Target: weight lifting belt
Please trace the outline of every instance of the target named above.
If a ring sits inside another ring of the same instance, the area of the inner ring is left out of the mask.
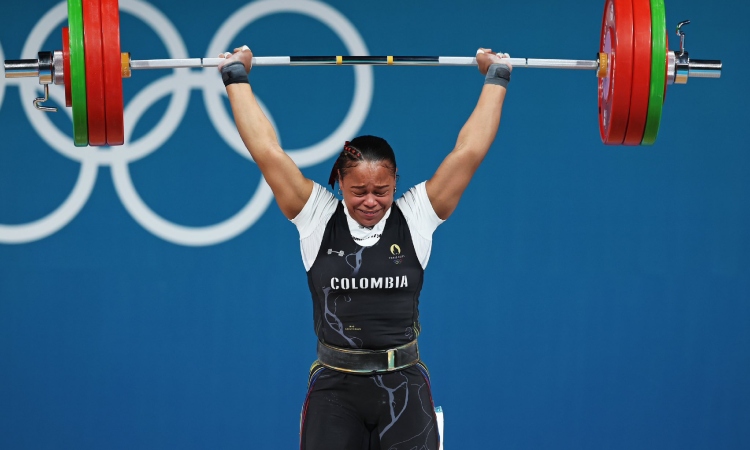
[[[331,369],[343,372],[366,374],[391,372],[407,368],[419,362],[419,353],[416,339],[407,344],[387,350],[346,349],[332,346],[318,341],[317,351],[318,361],[323,365]]]

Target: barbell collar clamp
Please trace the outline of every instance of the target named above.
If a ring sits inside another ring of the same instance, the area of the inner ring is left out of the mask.
[[[675,52],[675,84],[686,84],[688,80],[690,73],[690,61],[688,52],[682,48],[679,52]]]
[[[53,52],[38,52],[38,61],[39,83],[45,85],[53,83],[53,72],[54,68],[53,59]]]
[[[669,51],[665,54],[667,54],[667,66],[666,81],[668,85],[675,84],[676,62],[676,52]]]
[[[60,49],[53,52],[53,80],[54,84],[59,85],[64,85],[64,66],[63,53]]]

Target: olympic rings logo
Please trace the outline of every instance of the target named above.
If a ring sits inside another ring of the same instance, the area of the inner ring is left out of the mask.
[[[10,225],[0,224],[0,243],[18,244],[36,241],[54,234],[73,220],[85,205],[93,190],[100,165],[110,167],[116,192],[129,214],[145,229],[166,241],[185,246],[204,246],[217,244],[233,238],[248,229],[264,214],[274,196],[262,176],[254,194],[242,209],[222,222],[202,227],[190,227],[170,222],[149,208],[139,195],[132,181],[128,165],[149,155],[164,145],[181,122],[187,110],[191,89],[201,89],[212,125],[227,145],[248,160],[252,161],[223,102],[226,93],[216,70],[192,71],[188,69],[175,69],[168,74],[150,83],[128,102],[124,109],[125,144],[114,151],[93,147],[75,147],[68,135],[57,129],[48,116],[37,111],[28,99],[37,97],[41,87],[35,83],[22,83],[15,79],[5,80],[4,73],[0,73],[0,108],[3,102],[6,85],[17,84],[26,116],[37,133],[52,149],[82,165],[76,183],[66,200],[55,210],[44,217],[30,223]],[[294,13],[308,16],[325,24],[341,39],[350,54],[369,55],[362,37],[346,17],[329,5],[315,0],[258,0],[238,9],[219,27],[204,55],[216,55],[226,50],[239,31],[257,19],[277,13]],[[316,165],[337,153],[342,143],[358,132],[368,114],[373,94],[373,71],[371,66],[355,66],[355,90],[348,112],[338,127],[327,137],[311,146],[286,151],[300,168]],[[155,7],[143,0],[120,0],[120,11],[131,14],[151,27],[165,44],[170,58],[189,58],[183,40],[169,19]],[[67,18],[67,6],[64,0],[46,13],[34,27],[23,48],[21,58],[34,58],[53,31],[58,29]],[[140,118],[154,103],[171,94],[171,98],[162,119],[143,136],[131,142],[132,131]],[[59,104],[65,104],[61,89],[52,89],[49,96]],[[258,99],[269,120],[274,123],[271,114]],[[0,60],[6,59],[0,45]]]

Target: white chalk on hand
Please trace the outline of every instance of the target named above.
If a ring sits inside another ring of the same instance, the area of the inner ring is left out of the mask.
[[[251,49],[246,45],[243,45],[241,48],[242,51],[249,50]]]

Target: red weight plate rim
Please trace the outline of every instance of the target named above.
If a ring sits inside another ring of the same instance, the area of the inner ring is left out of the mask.
[[[630,100],[630,91],[632,82],[633,48],[633,10],[630,2],[626,0],[606,0],[600,40],[600,52],[608,53],[608,72],[606,77],[599,79],[599,116],[600,134],[604,143],[610,145],[619,145],[623,143],[628,123]]]
[[[652,46],[651,35],[651,19],[650,0],[632,0],[634,21],[633,68],[631,93],[630,110],[627,129],[623,144],[628,145],[640,145],[643,137],[647,117],[650,92],[651,70],[651,50]]]
[[[87,108],[89,141],[89,145],[96,146],[105,145],[107,141],[106,134],[105,101],[104,80],[102,62],[102,45],[101,36],[102,24],[99,0],[83,0],[84,40],[86,75]]]
[[[103,53],[104,83],[106,92],[105,107],[106,113],[107,145],[122,145],[124,141],[124,109],[122,75],[122,61],[120,45],[119,12],[119,5],[118,0],[101,0],[101,15],[102,19],[101,36],[103,47]]]
[[[63,73],[65,93],[65,101],[66,107],[72,107],[71,84],[71,78],[70,55],[69,31],[68,27],[63,27],[62,30],[63,62]]]

